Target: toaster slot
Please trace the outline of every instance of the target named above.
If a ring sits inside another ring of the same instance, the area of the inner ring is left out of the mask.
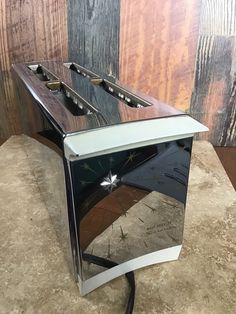
[[[56,98],[75,116],[79,116],[92,114],[98,111],[95,108],[78,94],[66,84],[62,82],[58,81],[52,81],[47,83],[46,84],[47,88],[51,91]]]
[[[105,90],[105,91],[123,102],[127,105],[134,108],[141,108],[151,106],[153,105],[140,97],[138,96],[137,96],[123,88],[118,85],[111,82],[105,79],[95,78],[94,78],[90,81],[94,84],[99,86]]]
[[[45,81],[58,80],[58,78],[48,70],[46,68],[39,64],[35,64],[37,65],[29,65],[28,68],[40,79],[38,80]]]
[[[71,70],[84,77],[91,78],[99,78],[99,76],[93,72],[75,63],[64,63],[64,67],[65,66]]]

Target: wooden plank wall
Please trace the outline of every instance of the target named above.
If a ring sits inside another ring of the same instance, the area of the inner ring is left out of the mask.
[[[26,61],[49,59],[67,59],[67,46],[68,42],[67,29],[67,0],[20,0],[1,0],[0,3],[0,137],[4,138],[8,137],[12,134],[17,134],[22,132],[22,122],[20,106],[14,94],[14,88],[10,72],[11,64]]]
[[[118,77],[119,65],[118,57],[119,55],[119,27],[120,19],[119,15],[120,5],[120,0],[50,0],[46,1],[42,0],[1,0],[0,3],[0,138],[6,138],[13,134],[21,133],[24,129],[24,119],[22,116],[19,103],[14,94],[14,87],[10,72],[11,64],[21,62],[27,61],[48,59],[53,60],[69,60],[73,60],[89,68],[109,74],[114,77]]]
[[[236,146],[236,62],[236,41],[235,37],[236,19],[236,0],[175,0],[157,1],[153,0],[147,1],[143,0],[129,1],[121,0],[120,47],[120,80],[129,85],[185,111],[190,111],[192,115],[210,128],[210,132],[203,134],[199,138],[210,140],[214,145],[229,146]]]
[[[223,146],[236,146],[236,52],[236,0],[202,0],[202,4],[200,28],[199,41],[197,49],[197,58],[194,83],[193,93],[190,113],[197,119],[201,121],[209,127],[210,133],[203,135],[199,138],[210,140],[214,145]]]
[[[23,121],[19,104],[14,96],[14,89],[10,72],[11,63],[44,59],[68,59],[76,61],[87,67],[118,77],[125,84],[142,91],[185,111],[190,111],[192,115],[210,127],[210,133],[200,137],[210,140],[214,145],[236,146],[236,92],[235,77],[236,67],[235,63],[236,41],[236,0],[134,0],[130,1],[120,0],[20,0],[0,0],[0,137],[7,137],[13,134],[21,133]]]

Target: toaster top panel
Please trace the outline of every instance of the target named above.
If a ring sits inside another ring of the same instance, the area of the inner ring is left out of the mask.
[[[17,64],[13,65],[13,71],[15,79],[17,83],[23,83],[24,87],[31,95],[35,101],[58,128],[64,134],[76,133],[81,131],[143,120],[156,119],[167,117],[179,116],[185,114],[177,109],[155,99],[133,90],[125,86],[120,82],[111,77],[95,73],[73,62],[44,61],[42,62],[36,62]]]

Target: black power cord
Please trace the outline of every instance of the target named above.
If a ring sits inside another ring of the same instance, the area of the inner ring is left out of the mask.
[[[134,272],[132,271],[125,274],[125,275],[130,286],[130,293],[128,301],[126,308],[125,314],[132,314],[133,312],[134,303],[135,297],[135,281]],[[104,267],[109,269],[115,266],[119,265],[119,264],[101,257],[93,256],[95,255],[84,253],[82,253],[82,257],[84,261],[100,266]]]

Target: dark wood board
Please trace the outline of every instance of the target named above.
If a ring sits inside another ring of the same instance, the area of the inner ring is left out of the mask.
[[[236,80],[234,80],[234,84],[231,90],[230,97],[227,107],[227,111],[226,116],[224,127],[222,133],[221,140],[220,142],[222,146],[236,146]],[[236,164],[236,159],[235,162]]]
[[[193,116],[209,127],[210,131],[206,134],[201,134],[198,138],[208,140],[215,145],[222,146],[236,146],[236,93],[235,88],[236,78],[235,74],[236,66],[236,0],[224,0],[218,1],[202,0],[200,31],[200,35],[198,44],[196,62],[195,77],[190,111]]]
[[[119,63],[118,65],[119,55],[119,20],[120,0],[83,0],[79,1],[75,0],[68,0],[68,38],[69,42],[68,46],[69,52],[69,59],[97,72],[108,74],[116,78],[118,77]]]
[[[8,84],[7,83],[7,71],[0,71],[0,137],[6,137],[10,135],[9,120],[9,116],[10,116],[8,112],[10,105],[10,100],[8,96],[7,98],[7,88],[6,88]],[[7,119],[8,116],[8,121]],[[0,35],[1,37],[1,33]]]
[[[198,120],[207,125],[210,130],[207,134],[200,135],[200,138],[209,140],[214,144],[219,146],[224,145],[228,142],[228,136],[231,137],[233,145],[233,136],[235,140],[235,136],[226,135],[233,118],[234,120],[236,118],[230,115],[235,111],[235,104],[234,102],[235,94],[233,86],[235,78],[232,69],[232,64],[234,61],[234,57],[232,53],[234,49],[234,37],[208,35],[204,35],[200,37],[198,48],[195,80],[190,113]]]

